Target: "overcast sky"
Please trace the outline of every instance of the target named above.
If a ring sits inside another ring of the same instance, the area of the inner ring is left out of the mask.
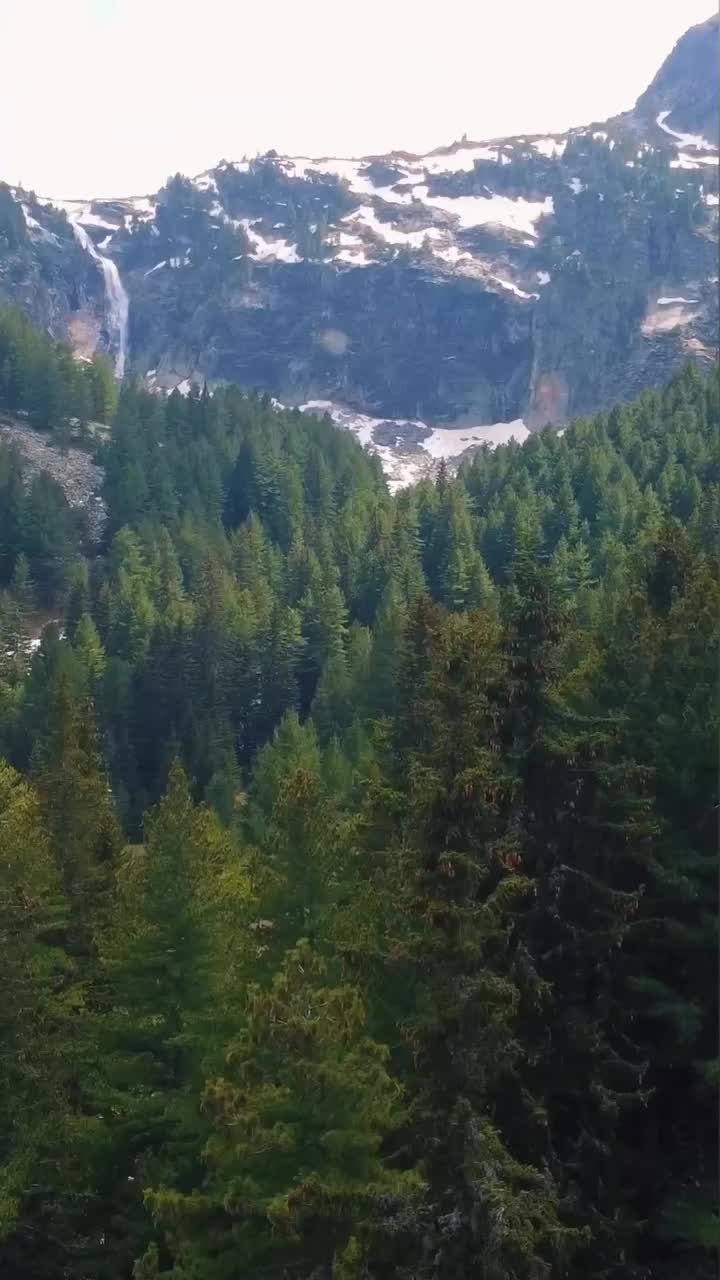
[[[597,120],[630,107],[686,27],[711,15],[712,0],[363,0],[91,0],[0,0],[0,108],[4,129],[1,177],[55,197],[137,194],[156,189],[171,172],[198,173],[223,158],[236,159],[272,148],[291,154],[351,156],[400,148],[422,152],[467,135],[478,140],[506,133],[550,131]]]

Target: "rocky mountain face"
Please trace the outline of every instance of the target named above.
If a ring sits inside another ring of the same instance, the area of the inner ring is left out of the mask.
[[[80,355],[91,354],[97,349],[108,348],[113,338],[107,324],[104,278],[92,256],[82,248],[65,213],[37,200],[34,193],[15,191],[0,184],[0,300],[21,306],[39,327],[62,339],[67,339]]]
[[[651,122],[662,112],[669,113],[669,121],[674,129],[699,135],[717,144],[720,137],[720,122],[718,106],[718,77],[720,73],[720,61],[718,43],[719,18],[717,14],[707,21],[690,28],[678,42],[647,89],[638,100],[634,112],[642,121]]]
[[[714,19],[686,33],[631,113],[554,137],[524,136],[455,144],[421,157],[402,152],[360,159],[267,156],[219,165],[194,178],[176,177],[152,197],[50,203],[8,187],[0,195],[0,296],[20,302],[36,320],[83,351],[104,347],[152,386],[186,388],[191,380],[233,380],[289,403],[326,408],[378,452],[398,483],[430,466],[442,451],[455,457],[513,426],[515,435],[594,410],[664,380],[685,359],[713,360],[717,333],[718,103],[717,74],[718,21]]]

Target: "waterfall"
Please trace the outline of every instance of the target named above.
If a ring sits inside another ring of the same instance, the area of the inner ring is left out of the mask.
[[[115,338],[116,353],[115,358],[115,372],[117,377],[122,379],[125,368],[127,349],[128,319],[129,302],[127,294],[122,284],[117,267],[111,259],[100,254],[88,233],[79,223],[72,221],[71,225],[78,242],[99,265],[103,273],[106,299],[108,310],[109,326]]]

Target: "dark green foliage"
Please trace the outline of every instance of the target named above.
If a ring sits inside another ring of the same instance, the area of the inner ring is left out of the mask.
[[[74,561],[78,555],[81,529],[76,516],[70,509],[60,485],[45,472],[30,478],[17,451],[0,440],[0,584],[11,588],[25,610],[35,606],[53,608],[62,600]]]
[[[34,329],[19,309],[4,307],[0,309],[0,409],[11,413],[26,412],[34,425],[44,430],[52,430],[61,437],[69,418],[84,423],[90,418],[108,423],[115,408],[116,395],[107,359],[101,355],[89,362],[75,362],[69,347],[51,340]],[[19,206],[14,205],[21,216]]]
[[[561,543],[575,555],[584,546],[592,579],[602,580],[611,592],[614,581],[606,581],[610,562],[617,562],[619,546],[626,546],[657,529],[664,516],[674,517],[691,529],[705,548],[715,546],[718,535],[718,487],[720,483],[720,421],[717,372],[704,379],[690,366],[661,392],[647,390],[637,401],[590,420],[574,422],[560,438],[549,430],[533,436],[524,446],[480,453],[463,471],[463,480],[476,509],[479,548],[494,579],[506,580],[522,527],[534,528],[540,554],[548,558]]]
[[[717,924],[716,791],[720,496],[718,381],[686,370],[665,389],[554,436],[548,431],[390,499],[375,464],[346,433],[232,388],[159,398],[126,385],[102,456],[109,521],[105,543],[85,562],[63,496],[43,474],[30,483],[14,450],[0,449],[0,745],[12,765],[0,762],[0,941],[6,985],[0,1058],[0,1266],[14,1280],[240,1280],[706,1280],[717,1243]],[[28,411],[55,431],[81,412],[63,399],[75,376],[62,352],[0,316],[0,408]],[[176,253],[207,224],[209,198],[175,178],[165,189],[159,220]],[[37,608],[65,601],[64,632],[47,626],[35,654],[29,644]],[[292,218],[301,226],[332,184],[305,182]],[[81,375],[93,405],[113,406],[105,368]],[[261,175],[272,201],[286,178],[269,159]],[[227,170],[227,200],[243,175]]]

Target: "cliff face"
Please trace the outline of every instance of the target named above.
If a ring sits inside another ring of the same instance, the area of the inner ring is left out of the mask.
[[[143,295],[132,320],[133,349],[146,351],[144,364],[158,370],[159,381],[171,379],[175,370],[262,388],[289,403],[321,398],[347,403],[369,413],[455,421],[470,413],[483,422],[520,414],[526,399],[532,361],[532,311],[463,280],[437,274],[421,265],[382,265],[338,270],[313,262],[296,266],[270,265],[253,268],[251,287],[229,282],[196,308],[180,332],[167,317],[176,314],[174,304],[131,278],[131,296]]]
[[[456,144],[421,157],[402,153],[356,160],[269,156],[218,166],[193,179],[175,178],[155,195],[124,200],[64,203],[60,208],[6,187],[0,200],[0,296],[17,301],[40,323],[84,352],[103,346],[153,386],[170,387],[193,379],[234,380],[295,404],[321,400],[363,415],[368,441],[388,450],[415,449],[430,425],[490,424],[523,418],[531,429],[599,408],[661,382],[688,357],[705,363],[714,357],[717,331],[717,75],[717,20],[688,31],[630,114],[556,137],[517,137]]]
[[[677,43],[651,83],[636,103],[635,112],[641,118],[649,122],[657,119],[657,115],[664,111],[668,113],[668,120],[676,130],[699,135],[717,144],[720,137],[720,122],[718,108],[718,80],[720,69],[718,37],[720,18],[716,14],[707,21],[690,28]]]
[[[374,197],[362,190],[370,165],[333,185],[321,173],[297,175],[297,162],[273,157],[251,164],[230,196],[223,168],[204,176],[206,208],[195,211],[192,230],[181,211],[188,193],[164,192],[150,231],[120,233],[114,243],[131,298],[131,346],[136,362],[166,386],[191,374],[256,386],[290,403],[325,398],[373,415],[420,418],[433,423],[494,422],[522,417],[533,427],[596,409],[663,380],[685,359],[710,360],[714,353],[717,312],[716,274],[717,172],[715,154],[680,146],[653,123],[651,142],[622,120],[603,129],[579,130],[564,138],[503,140],[499,145],[463,145],[431,157],[394,160],[391,187],[382,172]],[[261,193],[276,183],[270,207]]]
[[[35,324],[59,339],[69,339],[80,354],[90,353],[107,343],[109,336],[106,326],[106,301],[103,280],[91,258],[80,246],[64,214],[48,207],[31,193],[15,192],[0,183],[0,300],[20,305]]]

